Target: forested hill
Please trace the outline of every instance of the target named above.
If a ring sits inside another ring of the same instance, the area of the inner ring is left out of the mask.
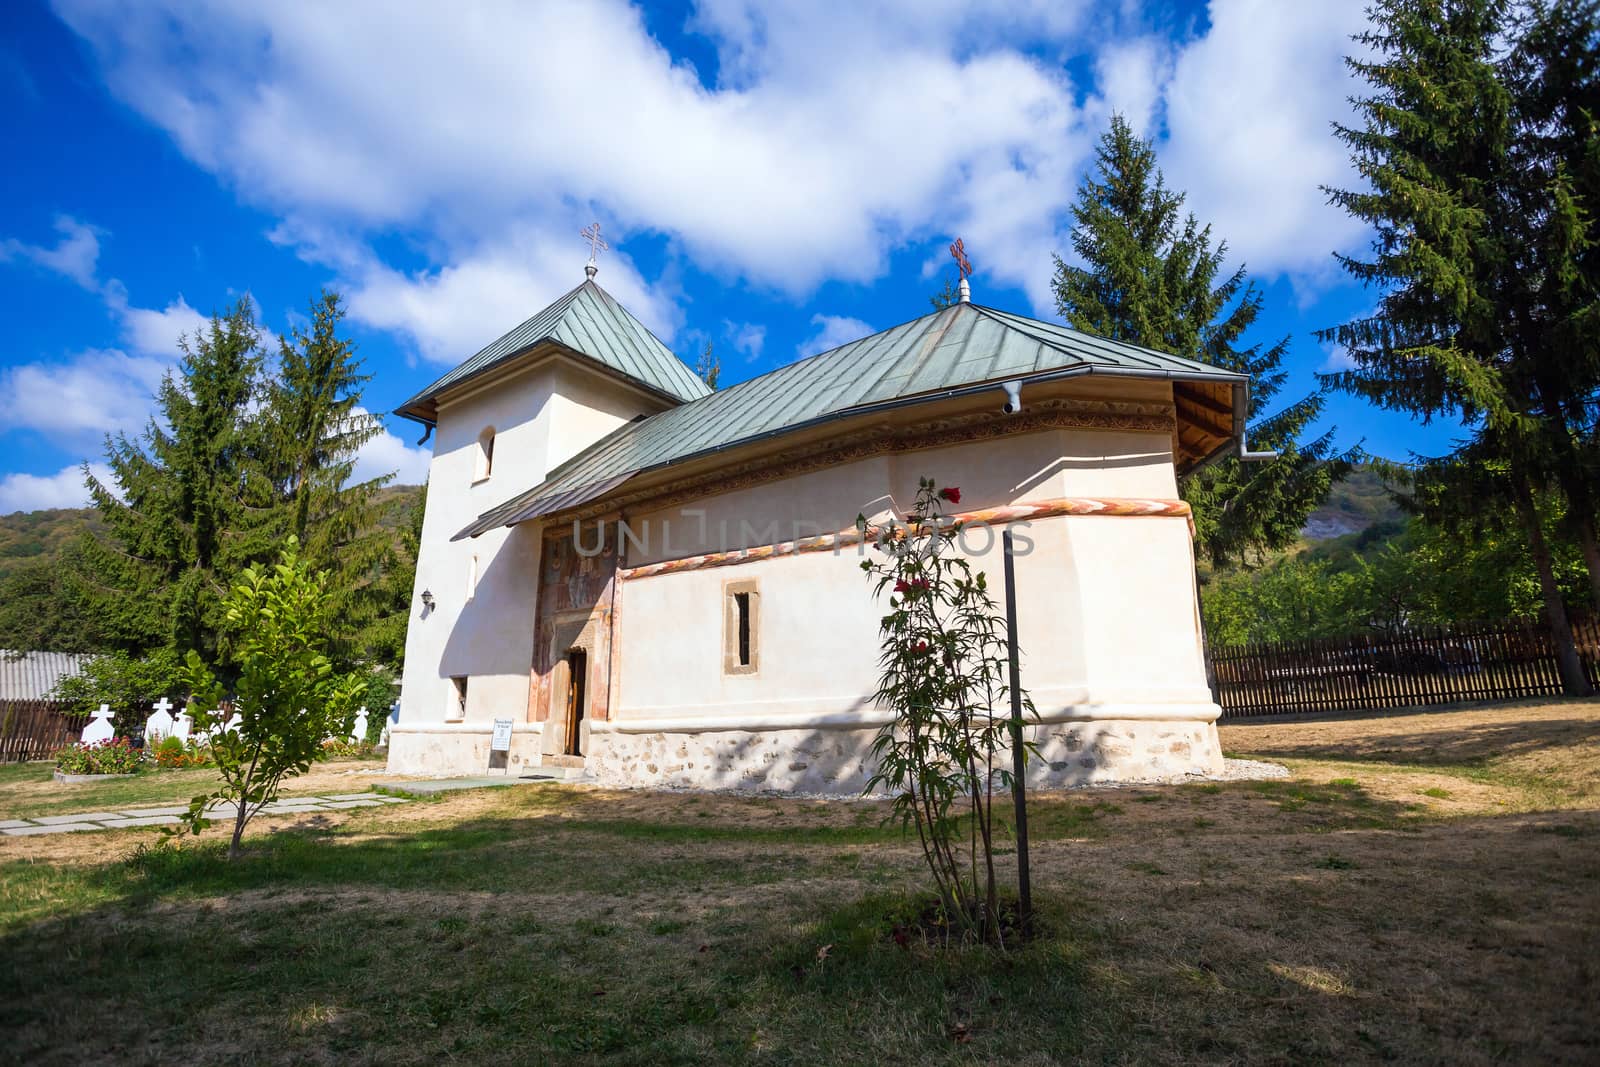
[[[1354,469],[1348,477],[1334,486],[1324,503],[1309,515],[1301,533],[1307,541],[1322,541],[1364,532],[1379,525],[1390,524],[1397,528],[1404,524],[1406,516],[1390,496],[1377,472],[1371,466],[1363,465]]]
[[[104,528],[96,511],[91,508],[77,509],[53,509],[0,515],[0,581],[31,560],[55,561],[66,547],[87,531],[101,532]]]
[[[94,508],[76,509],[53,509],[0,515],[0,583],[31,561],[53,562],[84,532],[102,532],[105,528]],[[421,486],[390,486],[379,493],[379,526],[397,530],[404,522],[410,508],[422,493]]]

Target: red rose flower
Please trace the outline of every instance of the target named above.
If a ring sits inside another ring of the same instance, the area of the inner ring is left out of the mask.
[[[939,490],[938,495],[941,498],[953,504],[960,504],[961,494],[959,487],[947,487]]]
[[[907,582],[902,579],[895,581],[894,592],[899,594],[903,594],[909,591],[911,587]]]

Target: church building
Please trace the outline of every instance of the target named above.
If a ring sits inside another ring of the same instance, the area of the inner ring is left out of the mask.
[[[999,529],[1015,530],[1022,682],[1036,703],[1034,783],[1043,786],[1121,780],[1166,780],[1221,771],[1214,702],[1203,665],[1190,512],[1178,495],[1178,476],[1243,447],[1246,376],[975,303],[963,278],[959,303],[715,392],[597,283],[592,259],[583,283],[414,395],[397,412],[429,427],[433,450],[398,721],[390,732],[389,770],[407,774],[484,774],[497,719],[510,721],[509,773],[549,772],[611,785],[858,793],[872,773],[870,741],[890,715],[875,704],[881,604],[861,570],[857,515],[879,524],[903,517],[923,476],[961,491],[955,511],[975,524],[962,549],[1000,585]]]

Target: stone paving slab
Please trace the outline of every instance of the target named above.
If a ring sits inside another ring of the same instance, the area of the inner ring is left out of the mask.
[[[0,832],[13,836],[25,836],[117,828],[175,824],[189,810],[187,806],[125,808],[117,812],[92,812],[37,817],[31,820],[0,820]],[[261,809],[260,815],[290,815],[406,803],[407,798],[368,793],[289,797],[283,798]],[[237,809],[235,804],[212,804],[205,809],[206,816],[216,818],[231,816]],[[472,788],[456,784],[458,780],[446,780],[443,784],[449,788]],[[495,779],[493,785],[519,784],[517,779],[505,780]]]
[[[64,815],[35,817],[32,822],[42,825],[61,825],[85,822],[104,821],[120,821],[123,817],[113,812],[89,812]]]

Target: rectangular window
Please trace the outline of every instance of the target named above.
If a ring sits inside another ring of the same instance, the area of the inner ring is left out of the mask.
[[[751,659],[750,634],[750,602],[751,594],[747,592],[733,593],[737,618],[737,663],[741,666],[749,666]]]
[[[451,678],[452,690],[450,705],[447,718],[455,720],[464,719],[467,704],[468,676],[455,676]]]
[[[479,557],[475,554],[470,557],[468,571],[466,599],[470,600],[474,598],[479,574]]]
[[[723,664],[725,674],[752,674],[757,672],[759,664],[760,596],[757,582],[752,579],[724,583],[724,631]]]

